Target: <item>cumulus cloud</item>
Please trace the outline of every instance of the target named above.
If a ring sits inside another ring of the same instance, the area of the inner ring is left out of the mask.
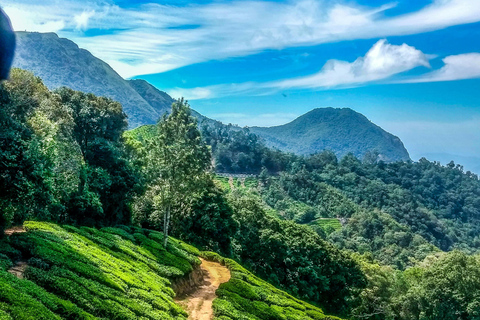
[[[419,50],[406,44],[398,45],[389,44],[385,39],[377,41],[364,57],[360,57],[352,63],[344,61],[334,60],[329,60],[324,66],[321,71],[316,74],[310,76],[274,82],[265,85],[269,87],[288,88],[312,88],[331,87],[343,85],[361,84],[388,78],[396,74],[407,71],[420,66],[430,67],[427,56]]]
[[[164,5],[152,3],[126,8],[106,4],[99,0],[65,0],[60,7],[56,0],[43,0],[42,5],[43,11],[36,11],[36,0],[4,0],[4,5],[16,8],[24,12],[33,12],[44,21],[64,21],[66,27],[61,35],[70,38],[102,59],[115,66],[120,74],[126,77],[142,74],[162,72],[187,65],[211,60],[249,55],[268,49],[279,49],[347,40],[376,38],[417,33],[440,29],[455,25],[480,21],[480,0],[436,0],[415,12],[392,17],[384,14],[392,5],[373,7],[361,6],[350,1],[304,0],[293,0],[284,2],[262,1],[216,1],[203,4],[189,4],[185,6]],[[103,35],[88,38],[65,30],[85,26],[82,19],[79,24],[73,17],[80,12],[88,12],[96,11],[95,20],[86,19],[89,27],[101,30],[123,29],[117,32],[107,32]]]
[[[87,29],[90,18],[91,18],[95,15],[95,11],[93,10],[91,11],[84,11],[80,14],[74,16],[74,20],[76,23],[76,29],[80,30],[84,30]]]
[[[175,89],[170,93],[185,96],[188,100],[207,99],[218,97],[237,95],[259,95],[270,94],[289,89],[315,89],[342,88],[350,86],[359,86],[387,79],[395,75],[421,66],[430,67],[428,56],[419,50],[406,44],[398,45],[393,45],[383,39],[376,42],[365,55],[352,62],[330,59],[318,73],[304,77],[259,83],[251,82],[213,85],[208,87],[187,89]]]
[[[410,79],[403,82],[415,83],[420,82],[429,82],[450,81],[466,79],[480,78],[480,53],[465,53],[467,54],[454,55],[445,57],[442,61],[444,62],[444,66],[441,68],[416,78]]]

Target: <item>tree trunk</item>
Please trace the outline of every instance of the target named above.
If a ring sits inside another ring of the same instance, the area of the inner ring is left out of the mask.
[[[166,212],[164,216],[164,245],[165,249],[167,248],[168,238],[168,231],[170,219],[170,205],[168,205],[167,208]]]

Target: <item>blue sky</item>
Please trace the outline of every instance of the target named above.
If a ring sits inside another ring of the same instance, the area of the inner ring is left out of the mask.
[[[316,107],[348,107],[362,113],[374,122],[402,139],[414,160],[424,155],[446,153],[463,157],[480,157],[480,0],[410,0],[406,1],[362,0],[214,1],[167,1],[47,0],[41,2],[30,0],[9,0],[1,2],[16,30],[55,32],[74,41],[108,63],[125,78],[142,78],[175,97],[185,96],[196,110],[209,117],[245,126],[283,124]]]

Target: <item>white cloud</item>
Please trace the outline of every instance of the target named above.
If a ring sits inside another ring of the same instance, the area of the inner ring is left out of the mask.
[[[105,4],[102,0],[65,0],[60,7],[57,0],[43,0],[41,6],[36,5],[37,0],[4,0],[4,5],[15,8],[40,21],[64,21],[65,27],[61,35],[70,38],[102,59],[115,66],[120,74],[126,77],[135,75],[160,72],[199,62],[253,54],[268,49],[281,49],[289,47],[313,45],[344,40],[363,39],[420,33],[455,25],[480,21],[480,0],[435,0],[429,5],[415,12],[393,17],[383,14],[394,5],[382,6],[374,8],[357,5],[349,1],[303,0],[291,0],[286,2],[250,1],[211,2],[206,4],[190,4],[183,7],[150,3],[127,9]],[[79,12],[96,12],[95,19],[88,22],[89,27],[105,30],[123,28],[116,32],[94,37],[85,37],[69,30],[74,30],[78,23],[72,18]],[[41,23],[37,23],[31,30],[36,32]],[[13,21],[25,19],[17,16]],[[186,29],[180,26],[194,26]]]
[[[444,65],[443,67],[439,69],[413,79],[409,79],[402,82],[408,82],[412,83],[421,82],[428,82],[449,81],[467,79],[480,78],[480,53],[467,53],[464,54],[448,56],[443,59]]]
[[[347,86],[357,86],[372,82],[383,80],[389,78],[394,75],[407,71],[420,66],[426,67],[430,67],[429,60],[425,54],[411,46],[406,44],[396,45],[389,44],[384,38],[375,43],[365,56],[357,58],[355,61],[351,62],[336,60],[329,60],[318,73],[308,76],[303,77],[262,83],[252,82],[215,85],[201,88],[185,89],[175,89],[173,93],[177,93],[191,100],[204,99],[242,94],[257,95],[271,94],[283,90],[299,88],[300,89],[343,88]]]
[[[76,29],[81,30],[85,30],[87,29],[90,18],[91,18],[95,15],[95,11],[93,10],[91,11],[84,11],[80,14],[74,16],[74,20],[76,23]]]
[[[57,32],[61,30],[65,27],[65,20],[59,19],[55,15],[49,14],[45,8],[32,8],[32,11],[26,11],[20,8],[13,6],[6,6],[2,9],[7,13],[11,21],[13,29],[19,31],[26,31],[49,32]]]
[[[255,115],[243,113],[218,113],[216,114],[208,114],[209,117],[224,123],[230,123],[238,125],[243,127],[246,126],[262,126],[267,127],[281,125],[290,122],[295,119],[299,116],[299,114],[293,113],[268,113]]]
[[[200,88],[196,88],[186,89],[178,88],[167,90],[169,92],[167,92],[172,98],[177,99],[183,97],[188,100],[197,100],[211,98],[213,97],[213,93],[211,89],[207,88],[203,88],[199,87]]]
[[[268,87],[285,88],[312,88],[333,87],[343,85],[361,84],[388,78],[396,74],[407,71],[419,66],[430,67],[427,56],[420,51],[406,44],[398,45],[390,44],[384,39],[377,42],[367,53],[364,57],[361,57],[351,63],[345,61],[333,60],[329,60],[324,66],[321,71],[316,74],[310,76],[274,82],[264,85]]]

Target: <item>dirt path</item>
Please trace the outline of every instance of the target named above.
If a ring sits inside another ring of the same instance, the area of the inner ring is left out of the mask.
[[[205,283],[194,292],[182,300],[177,300],[176,302],[182,305],[189,314],[189,320],[209,320],[213,318],[212,302],[216,297],[215,292],[221,283],[227,282],[231,277],[230,272],[227,268],[215,262],[212,262],[201,259],[202,263],[200,266],[204,274]]]
[[[234,182],[234,181],[233,177],[229,177],[229,182],[228,180],[230,187],[230,189],[233,190],[235,189]]]
[[[6,236],[10,236],[15,233],[23,233],[27,231],[22,227],[24,226],[16,226],[5,230],[4,232]]]
[[[8,272],[20,279],[24,279],[24,273],[28,265],[26,261],[18,261],[13,267],[8,270]],[[5,230],[4,234],[8,237],[16,233],[23,233],[27,231],[22,227],[24,226],[16,226]]]
[[[13,275],[20,279],[24,279],[24,275],[25,271],[28,266],[27,262],[23,261],[20,261],[16,263],[15,266],[9,269],[8,272]]]

